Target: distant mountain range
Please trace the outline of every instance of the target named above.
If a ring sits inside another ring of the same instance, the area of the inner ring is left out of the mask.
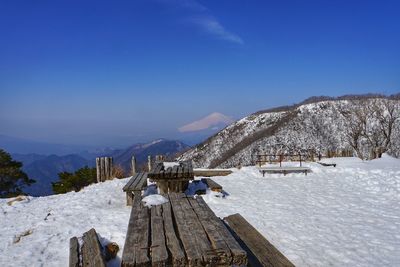
[[[85,166],[94,166],[93,160],[91,161],[75,154],[60,156],[54,155],[46,156],[35,154],[12,154],[13,159],[22,162],[24,172],[27,173],[30,178],[37,182],[23,190],[30,195],[35,196],[41,196],[53,194],[51,183],[59,180],[58,173],[63,172],[73,172],[76,170]]]
[[[148,155],[153,155],[161,154],[169,156],[173,156],[177,153],[191,148],[180,141],[175,141],[162,139],[158,139],[149,143],[139,144],[135,144],[125,149],[114,149],[108,148],[104,149],[90,150],[79,153],[60,156],[56,155],[49,155],[12,153],[12,158],[23,163],[23,169],[28,175],[37,182],[24,190],[29,194],[35,196],[53,195],[51,183],[59,180],[58,173],[63,172],[73,172],[85,166],[95,167],[95,158],[101,156],[111,156],[114,160],[114,165],[120,165],[125,169],[127,174],[129,174],[132,155],[135,155],[139,166],[144,165]]]
[[[151,156],[160,155],[165,155],[170,157],[174,157],[178,153],[186,150],[190,148],[189,146],[179,141],[171,140],[159,139],[146,144],[136,144],[131,146],[126,149],[122,150],[117,150],[110,154],[110,152],[108,155],[113,157],[114,164],[120,164],[126,171],[130,170],[132,155],[136,155],[135,156],[138,166],[141,166],[146,163],[148,155],[153,155]]]

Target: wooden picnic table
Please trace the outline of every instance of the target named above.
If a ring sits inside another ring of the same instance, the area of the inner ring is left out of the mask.
[[[121,267],[133,266],[230,266],[234,265],[241,266],[247,266],[247,255],[222,221],[211,210],[201,197],[193,198],[180,193],[163,194],[168,199],[167,203],[149,208],[144,206],[139,195],[135,195],[122,257]]]
[[[176,164],[172,167],[165,167],[163,162],[158,162],[154,167],[148,174],[148,176],[152,181],[156,182],[158,187],[162,193],[175,192],[184,192],[187,188],[189,184],[189,181],[194,179],[194,175],[193,168],[191,162],[180,162]]]

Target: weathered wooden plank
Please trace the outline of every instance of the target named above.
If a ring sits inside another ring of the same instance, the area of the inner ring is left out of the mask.
[[[153,267],[159,267],[166,266],[168,259],[168,253],[166,248],[165,239],[164,227],[162,213],[162,205],[158,205],[151,207],[151,248],[150,252],[151,256],[151,262]]]
[[[134,188],[133,190],[136,191],[141,191],[146,185],[147,187],[147,181],[148,173],[146,172],[144,172],[140,178],[138,182]]]
[[[135,156],[133,155],[131,159],[131,175],[134,176],[137,172],[137,166],[136,166],[137,164]]]
[[[104,159],[105,165],[105,180],[109,180],[110,178],[110,159],[109,157],[105,157]]]
[[[69,267],[79,267],[79,243],[77,237],[72,237],[70,240],[70,246],[69,263]]]
[[[105,267],[106,265],[105,260],[102,254],[102,249],[96,232],[93,228],[88,231],[89,232],[84,233],[82,238],[83,242],[81,251],[82,255],[82,266],[85,267]]]
[[[213,253],[213,249],[202,226],[190,204],[186,196],[181,193],[170,193],[169,196],[178,232],[187,256],[189,266],[197,266],[209,264],[216,264],[218,257]]]
[[[136,251],[135,247],[137,242],[135,238],[134,233],[136,230],[135,226],[134,228],[135,223],[138,219],[138,205],[140,205],[141,199],[142,198],[138,196],[134,196],[129,222],[123,251],[121,266],[126,267],[134,267],[135,265],[135,259]]]
[[[96,158],[96,171],[97,183],[101,182],[101,173],[100,162],[100,158]]]
[[[164,227],[166,240],[166,244],[171,256],[172,266],[186,266],[186,259],[184,251],[183,252],[182,246],[176,234],[173,222],[171,208],[171,202],[166,203],[162,204],[162,214],[164,223]],[[165,194],[164,197],[169,198]]]
[[[126,193],[127,205],[130,206],[132,205],[133,199],[133,192],[141,191],[147,184],[147,177],[146,173],[139,173],[135,175],[129,180],[129,182],[123,187],[123,191],[127,192]]]
[[[149,155],[148,158],[148,171],[151,172],[152,170],[152,164],[151,155]]]
[[[218,183],[213,180],[209,178],[204,178],[200,180],[207,185],[210,190],[218,192],[221,192],[222,190],[222,186],[218,184]]]
[[[162,171],[163,167],[164,167],[162,162],[157,162],[153,168],[149,173],[150,178],[159,179],[160,177],[160,172]]]
[[[174,179],[172,178],[177,178],[178,173],[178,169],[179,169],[177,165],[176,165],[172,167],[171,175],[170,178]]]
[[[194,176],[208,177],[217,176],[226,176],[232,174],[232,172],[231,170],[215,169],[217,170],[211,169],[194,169],[193,172],[194,172]]]
[[[100,178],[101,182],[104,182],[105,180],[105,161],[104,157],[101,157],[100,160]]]
[[[132,190],[134,186],[132,186],[135,182],[137,178],[142,176],[142,173],[138,173],[134,175],[123,188],[123,191]]]
[[[250,224],[239,214],[235,214],[224,218],[231,230],[233,230],[240,240],[242,242],[246,245],[250,253],[255,256],[258,262],[251,262],[249,256],[249,262],[252,266],[287,267],[293,267],[294,265],[280,252],[263,236]]]
[[[109,157],[109,174],[108,178],[109,176],[108,180],[109,179],[115,178],[113,176],[113,158],[111,157]]]
[[[222,221],[222,220],[217,217],[207,204],[202,197],[199,196],[195,199],[198,205],[195,210],[200,219],[201,214],[205,219],[207,219],[214,225],[215,229],[224,241],[231,252],[232,260],[231,265],[242,266],[247,264],[247,256],[245,250],[243,250],[239,244],[235,239],[227,228]]]
[[[212,212],[201,208],[198,203],[196,199],[192,198],[188,198],[189,201],[196,214],[208,237],[211,243],[212,247],[211,252],[218,256],[217,265],[230,265],[233,259],[232,258],[231,252],[228,246],[216,227],[216,225],[212,219],[216,217]]]
[[[137,230],[135,232],[137,243],[136,249],[139,251],[136,254],[135,263],[137,267],[144,266],[148,266],[150,263],[150,259],[149,255],[150,249],[149,237],[150,233],[150,224],[149,209],[143,205],[143,201],[140,201],[140,208],[137,224],[135,225]]]
[[[146,266],[150,264],[149,250],[150,250],[149,238],[150,230],[150,221],[149,212],[148,208],[143,206],[143,204],[141,200],[141,196],[135,194],[134,198],[125,242],[122,259],[121,266],[125,267]]]

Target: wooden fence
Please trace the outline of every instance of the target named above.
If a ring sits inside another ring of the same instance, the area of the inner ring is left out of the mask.
[[[97,182],[104,182],[104,181],[112,179],[113,173],[113,158],[111,157],[99,157],[97,158],[96,159],[96,166],[97,178]]]

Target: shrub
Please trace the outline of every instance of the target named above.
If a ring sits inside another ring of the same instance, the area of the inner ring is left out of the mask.
[[[124,178],[126,177],[124,168],[120,165],[117,165],[113,166],[112,174],[113,174],[112,178],[113,177],[120,178],[118,179]]]
[[[52,183],[53,192],[57,194],[66,193],[71,191],[75,191],[75,192],[79,191],[84,187],[93,183],[97,182],[96,173],[96,169],[86,166],[78,170],[73,173],[65,172],[59,173],[58,175],[60,179],[58,182]]]

